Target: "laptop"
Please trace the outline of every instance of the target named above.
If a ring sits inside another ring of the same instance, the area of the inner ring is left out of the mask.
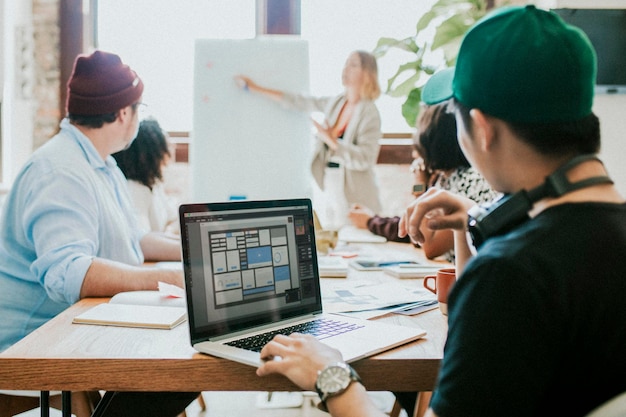
[[[289,334],[295,331],[313,334],[323,342],[340,350],[347,362],[355,361],[423,337],[427,333],[421,329],[363,320],[323,313],[313,222],[313,213],[310,199],[287,199],[266,201],[238,201],[200,204],[183,204],[179,208],[183,264],[191,345],[198,351],[253,366],[261,366],[260,348],[277,333]]]

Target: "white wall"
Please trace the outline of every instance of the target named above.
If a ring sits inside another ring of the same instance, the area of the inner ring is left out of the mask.
[[[0,0],[0,104],[1,102],[5,108],[5,68],[9,65],[5,58],[7,54],[6,51],[8,42],[6,30],[7,25],[6,21],[7,17],[5,10],[8,1]],[[0,131],[0,205],[1,205],[6,186],[5,187],[3,179],[6,175],[5,168],[6,167],[7,151],[6,147],[4,144],[3,135]],[[1,114],[0,126],[6,131],[5,122],[5,117]],[[2,111],[5,112],[4,108]]]
[[[600,155],[622,195],[626,197],[626,164],[624,160],[626,156],[626,94],[596,94],[594,102],[593,112],[600,118],[602,141],[602,147]],[[626,8],[626,0],[536,0],[529,3],[535,3],[539,7],[547,9],[554,8],[608,8],[621,9]]]
[[[547,9],[554,8],[611,8],[618,9],[626,7],[625,0],[536,0],[528,2],[535,4],[539,7]]]
[[[2,118],[2,144],[3,148],[1,164],[3,185],[10,184],[21,167],[33,151],[33,124],[35,104],[30,87],[24,89],[18,88],[20,81],[20,76],[27,71],[23,68],[18,68],[18,54],[25,51],[20,60],[24,57],[26,65],[33,62],[32,51],[32,46],[24,43],[33,42],[32,27],[32,5],[30,1],[12,0],[0,0],[3,18],[0,27],[0,31],[2,38],[2,85],[2,101],[3,105]],[[24,36],[17,36],[20,32]]]
[[[600,154],[610,174],[622,196],[626,196],[626,165],[625,161],[626,155],[626,95],[622,94],[601,94],[595,96],[594,107],[594,113],[600,118],[602,139],[602,148]]]

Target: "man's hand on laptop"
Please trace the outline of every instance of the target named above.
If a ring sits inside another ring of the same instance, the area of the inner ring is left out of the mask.
[[[314,336],[295,333],[288,336],[278,335],[263,348],[260,353],[265,362],[257,370],[257,375],[262,376],[273,374],[281,374],[285,376],[304,390],[315,391],[315,385],[318,373],[328,365],[344,360],[340,352],[320,342]],[[273,360],[279,356],[281,360]]]

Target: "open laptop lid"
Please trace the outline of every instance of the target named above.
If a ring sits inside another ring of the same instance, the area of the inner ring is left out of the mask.
[[[192,344],[282,320],[322,312],[321,294],[316,252],[311,201],[307,199],[290,199],[265,201],[240,201],[198,204],[182,204],[179,210],[181,230],[182,252],[189,325]]]

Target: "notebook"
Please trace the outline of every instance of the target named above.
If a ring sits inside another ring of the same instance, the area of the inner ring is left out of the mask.
[[[111,301],[113,302],[100,304],[75,317],[72,323],[128,327],[133,327],[159,329],[172,329],[185,321],[186,315],[186,309],[182,306],[175,306],[136,304],[132,304],[124,302]]]
[[[265,201],[239,201],[198,204],[184,204],[179,207],[183,264],[191,344],[197,351],[258,367],[262,362],[259,351],[265,341],[253,348],[241,347],[240,339],[259,338],[264,334],[302,332],[301,325],[315,330],[322,341],[340,350],[346,361],[351,362],[395,347],[424,336],[426,332],[421,329],[363,320],[323,313],[313,222],[312,206],[309,198]],[[320,334],[320,326],[331,326],[332,330],[322,330],[341,334],[331,336]]]
[[[325,278],[342,278],[347,277],[348,273],[348,262],[341,257],[335,256],[329,256],[327,255],[325,256],[318,257],[318,265],[319,273],[320,277]]]

